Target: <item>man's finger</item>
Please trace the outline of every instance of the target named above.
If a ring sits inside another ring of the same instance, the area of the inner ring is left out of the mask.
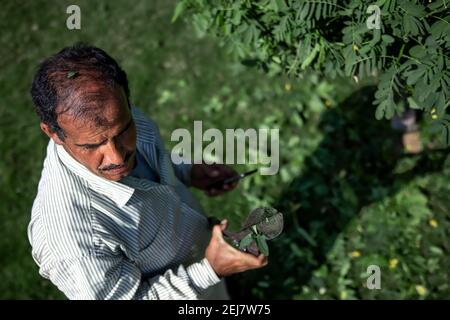
[[[212,233],[214,238],[220,243],[221,243],[225,242],[223,238],[222,231],[222,225],[214,225]]]
[[[263,265],[267,265],[268,261],[268,260],[267,256],[265,256],[262,254],[261,253],[258,257],[258,259],[262,266]]]
[[[220,175],[220,171],[218,169],[214,168],[208,168],[207,171],[208,176],[212,177],[213,178],[219,177]]]
[[[225,219],[223,219],[220,224],[222,232],[223,231],[225,231],[228,226],[228,221]]]
[[[249,253],[244,253],[240,251],[239,252],[241,255],[241,260],[242,262],[250,267],[255,268],[261,267],[262,265],[262,263],[260,259]]]

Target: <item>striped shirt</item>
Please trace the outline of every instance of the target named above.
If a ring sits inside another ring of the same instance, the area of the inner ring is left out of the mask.
[[[204,255],[211,233],[202,209],[189,190],[191,164],[174,165],[164,147],[156,124],[133,106],[132,113],[136,127],[137,137],[136,148],[146,163],[159,178],[151,180],[130,175],[117,182],[111,181],[95,175],[66,152],[64,148],[50,139],[28,229],[28,237],[32,247],[32,255],[39,268],[39,273],[53,283],[70,299],[228,299],[223,280],[219,279]]]

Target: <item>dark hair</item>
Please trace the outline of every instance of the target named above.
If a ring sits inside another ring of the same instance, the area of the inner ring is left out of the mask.
[[[88,108],[89,103],[97,103],[102,100],[102,94],[86,95],[81,89],[86,82],[91,81],[103,82],[112,87],[119,85],[123,88],[129,105],[129,90],[127,76],[115,60],[111,57],[103,50],[83,43],[78,43],[74,45],[63,49],[56,54],[48,58],[41,63],[34,78],[31,89],[31,94],[35,109],[41,121],[49,126],[52,131],[57,133],[60,139],[64,140],[65,135],[62,129],[58,124],[57,120],[58,114],[69,110],[76,117],[90,117],[98,122],[102,122],[100,117],[94,114],[93,108]],[[56,111],[57,107],[65,104],[65,109]]]

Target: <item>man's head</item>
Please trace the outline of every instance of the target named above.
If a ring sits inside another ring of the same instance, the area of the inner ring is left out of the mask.
[[[114,59],[101,49],[80,44],[65,48],[53,56],[47,59],[40,65],[33,82],[31,92],[36,111],[41,121],[41,129],[56,143],[63,146],[69,154],[95,174],[109,180],[117,181],[128,174],[133,168],[135,155],[136,141],[136,131],[130,108],[127,76]]]

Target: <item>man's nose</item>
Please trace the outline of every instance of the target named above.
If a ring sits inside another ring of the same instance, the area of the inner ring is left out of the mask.
[[[124,164],[126,152],[125,152],[124,148],[123,148],[115,142],[110,141],[105,145],[104,154],[104,159],[103,163],[111,164],[120,165]]]

